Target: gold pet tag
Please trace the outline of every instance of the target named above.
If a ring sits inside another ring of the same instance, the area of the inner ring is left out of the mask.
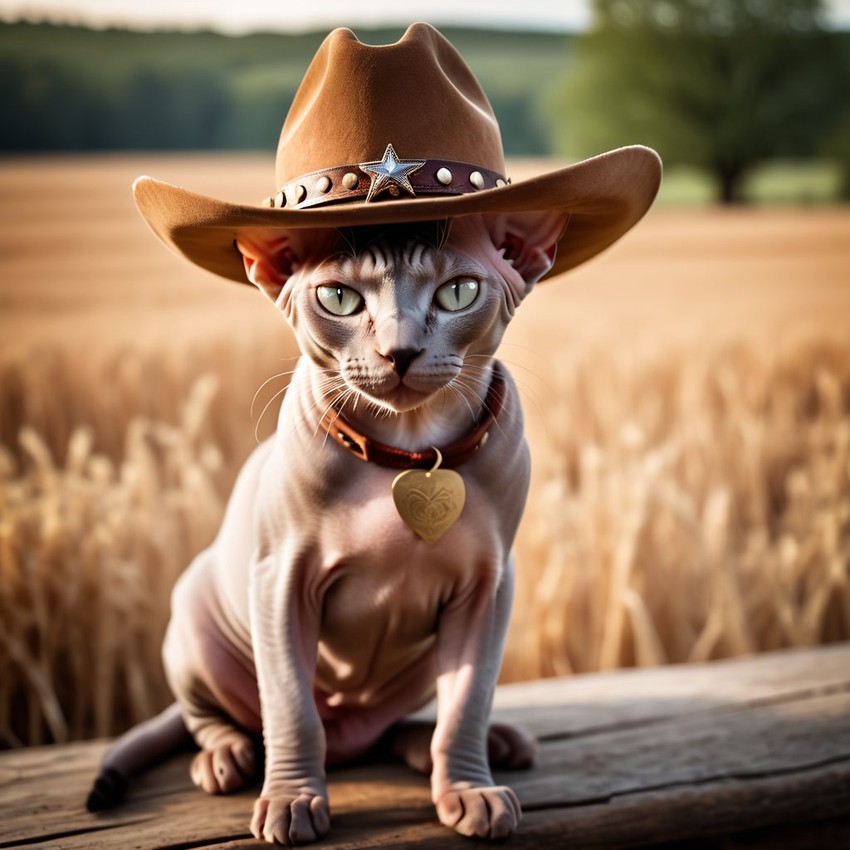
[[[428,543],[435,543],[456,521],[462,512],[465,502],[465,487],[462,476],[453,470],[439,469],[443,458],[438,449],[433,448],[437,455],[437,462],[430,471],[406,470],[397,475],[392,484],[393,498],[399,514],[405,523],[418,535]]]

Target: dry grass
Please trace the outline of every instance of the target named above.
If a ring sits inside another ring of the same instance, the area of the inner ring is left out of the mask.
[[[819,338],[785,344],[770,353],[742,343],[682,356],[668,349],[641,363],[600,357],[567,363],[558,373],[557,402],[550,411],[549,436],[535,447],[545,466],[532,492],[518,546],[521,580],[504,675],[511,679],[709,659],[850,638],[850,343],[846,338],[828,342]]]
[[[226,498],[241,461],[253,446],[255,423],[263,434],[274,424],[273,413],[258,421],[263,405],[286,380],[278,378],[261,395],[256,415],[250,416],[251,394],[269,371],[260,371],[250,345],[239,354],[213,346],[190,357],[144,355],[129,351],[100,362],[76,360],[70,352],[52,351],[0,368],[0,432],[17,436],[0,446],[0,743],[30,744],[112,734],[149,715],[169,700],[159,658],[171,586],[196,552],[210,542],[220,522]],[[200,363],[217,371],[199,372]]]
[[[538,469],[520,536],[518,598],[502,677],[508,680],[618,667],[704,659],[850,638],[850,342],[817,339],[792,342],[769,354],[741,343],[681,356],[665,349],[641,362],[600,354],[569,359],[548,380],[557,402],[544,408],[533,450]],[[7,367],[2,379],[3,430],[19,436],[0,451],[0,734],[7,745],[107,735],[150,714],[169,699],[158,662],[171,585],[193,555],[213,538],[232,480],[254,441],[247,399],[234,376],[253,374],[249,387],[260,386],[257,359],[213,346],[191,358],[204,372],[186,369],[187,358],[126,353],[95,368],[54,355]],[[285,380],[280,378],[261,397],[264,403]],[[11,410],[20,410],[19,422],[8,421]]]
[[[707,658],[850,638],[850,293],[850,212],[656,213],[610,254],[532,296],[516,321],[503,354],[524,389],[535,474],[518,546],[519,586],[503,676],[507,679]],[[7,205],[0,205],[0,716],[0,746],[112,734],[168,701],[158,658],[170,587],[194,553],[213,537],[234,476],[252,446],[259,410],[284,383],[282,377],[265,388],[252,417],[250,398],[267,377],[291,367],[292,341],[281,336],[279,320],[247,288],[229,287],[175,261],[143,231],[125,194],[137,164],[120,160],[74,165],[48,160],[0,167]],[[250,198],[264,195],[256,167],[246,160],[221,171]],[[34,203],[57,187],[80,202],[68,209]],[[196,188],[229,198],[238,194],[189,181]],[[268,413],[259,432],[266,434],[275,417]]]

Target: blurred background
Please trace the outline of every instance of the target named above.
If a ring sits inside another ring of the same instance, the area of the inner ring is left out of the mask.
[[[850,3],[807,0],[617,0],[370,3],[361,11],[347,3],[293,4],[258,2],[3,2],[0,9],[0,387],[0,747],[114,734],[169,702],[158,659],[171,585],[193,555],[213,538],[236,472],[257,441],[270,433],[297,351],[285,324],[251,288],[216,280],[159,246],[132,206],[130,182],[142,172],[218,197],[254,205],[272,192],[274,149],[289,103],[314,52],[330,28],[349,25],[368,44],[395,42],[412,20],[430,20],[455,44],[481,81],[499,120],[514,181],[626,144],[650,144],[666,162],[659,202],[631,234],[588,265],[538,288],[521,310],[500,352],[523,391],[535,469],[529,503],[517,545],[519,581],[503,681],[707,659],[850,639],[850,207]]]

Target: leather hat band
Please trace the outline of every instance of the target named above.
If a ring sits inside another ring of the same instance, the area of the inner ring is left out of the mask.
[[[379,170],[385,160],[376,162],[337,166],[312,172],[301,176],[283,186],[275,195],[264,200],[263,206],[292,209],[302,209],[329,204],[363,200],[370,201],[379,195],[390,198],[426,195],[459,195],[505,186],[511,181],[498,173],[484,167],[456,161],[434,159],[413,161],[400,160],[399,172],[404,171],[407,163],[407,173],[397,177],[392,175],[392,169],[382,169],[391,173],[382,175]],[[367,167],[375,167],[378,173],[367,171]]]

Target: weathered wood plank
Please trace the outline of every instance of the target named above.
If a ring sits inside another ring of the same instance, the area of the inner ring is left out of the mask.
[[[730,836],[750,847],[800,846],[803,834],[845,836],[850,829],[850,644],[719,663],[607,674],[524,684],[499,689],[497,714],[519,718],[543,736],[538,766],[533,771],[499,776],[518,790],[526,815],[511,847],[642,847],[673,842],[732,847]],[[115,811],[93,817],[82,804],[105,744],[96,742],[0,754],[0,848],[205,848],[236,850],[261,847],[247,833],[255,787],[233,796],[210,799],[192,787],[188,777],[188,754],[178,756],[137,780],[125,804]],[[332,772],[330,779],[333,833],[321,846],[349,850],[377,847],[469,848],[470,844],[436,823],[426,780],[396,765],[370,765]]]
[[[505,719],[526,723],[539,737],[578,736],[622,725],[664,720],[669,717],[764,701],[781,701],[790,695],[828,692],[850,688],[850,649],[846,643],[811,649],[800,649],[694,665],[674,665],[650,669],[636,669],[504,685],[497,690],[494,709]]]
[[[596,804],[529,812],[523,823],[523,841],[529,847],[551,848],[574,847],[643,847],[674,841],[697,840],[743,833],[754,828],[784,824],[805,824],[848,815],[850,811],[850,765],[850,761],[841,765],[774,777],[722,780],[695,785],[622,793]]]
[[[634,727],[588,737],[550,742],[541,748],[538,769],[518,776],[513,782],[516,792],[534,805],[587,804],[624,793],[682,786],[732,778],[745,780],[850,761],[850,694],[843,693],[830,696],[799,700],[782,704],[671,718],[660,724]]]

